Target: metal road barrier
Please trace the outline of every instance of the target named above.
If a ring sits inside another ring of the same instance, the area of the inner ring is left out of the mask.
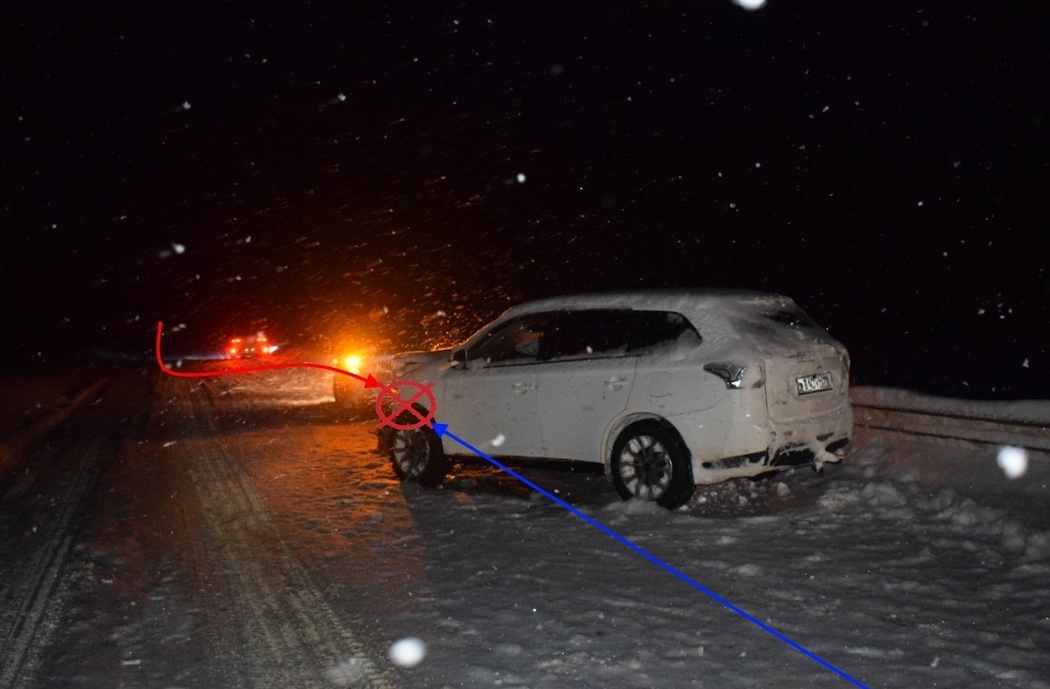
[[[904,433],[915,436],[966,441],[983,444],[1016,446],[1035,451],[1050,451],[1050,401],[988,402],[976,402],[930,397],[886,388],[857,388],[850,391],[855,425],[885,431]]]

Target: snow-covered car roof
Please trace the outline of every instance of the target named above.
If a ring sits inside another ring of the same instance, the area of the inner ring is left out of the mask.
[[[738,289],[694,288],[621,291],[558,296],[527,302],[508,309],[497,320],[502,321],[526,314],[565,309],[620,308],[677,312],[688,318],[708,342],[725,344],[735,342],[768,353],[792,353],[803,342],[839,345],[830,335],[810,319],[790,297],[781,294]]]
[[[622,308],[676,311],[688,316],[701,309],[732,307],[747,305],[767,307],[797,307],[791,298],[779,294],[745,290],[723,289],[667,289],[622,291],[559,296],[527,302],[508,309],[500,318],[557,309],[606,308]]]

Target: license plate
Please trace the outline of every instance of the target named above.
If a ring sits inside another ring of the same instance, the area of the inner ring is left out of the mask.
[[[832,389],[832,381],[830,373],[825,372],[796,378],[798,394],[803,395]]]

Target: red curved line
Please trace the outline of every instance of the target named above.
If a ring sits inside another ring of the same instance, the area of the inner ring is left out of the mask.
[[[349,376],[361,381],[368,382],[367,378],[336,367],[321,364],[305,362],[293,362],[214,371],[198,372],[183,372],[175,371],[164,364],[161,355],[161,342],[163,326],[163,322],[158,322],[157,329],[155,350],[157,363],[163,372],[176,377],[189,378],[201,378],[235,374],[258,371],[292,368],[312,368],[325,370]]]

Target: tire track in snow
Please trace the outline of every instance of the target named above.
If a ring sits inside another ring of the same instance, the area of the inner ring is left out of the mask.
[[[25,500],[3,501],[3,512],[13,509],[19,513],[11,520],[20,524],[32,523],[32,534],[22,547],[4,548],[4,567],[3,586],[0,590],[0,635],[0,648],[4,649],[0,662],[0,686],[13,688],[25,685],[32,678],[37,653],[45,646],[56,623],[54,615],[67,581],[63,574],[78,528],[77,523],[89,503],[98,479],[98,459],[103,439],[95,438],[86,449],[75,453],[60,453],[45,466],[41,467],[28,485],[14,487],[21,493],[36,493],[38,498],[27,505]],[[74,463],[62,464],[70,454],[78,457]],[[48,495],[59,485],[57,494]]]
[[[225,664],[233,671],[228,674],[233,683],[253,687],[330,687],[333,681],[344,686],[390,689],[398,685],[390,667],[372,660],[380,654],[344,624],[283,538],[251,479],[219,441],[220,434],[213,421],[214,410],[206,387],[171,379],[167,380],[168,397],[176,397],[180,408],[190,413],[191,434],[200,439],[202,454],[193,460],[188,474],[200,501],[204,557],[213,574],[216,590],[228,606],[227,624],[236,625],[235,636],[216,639]],[[337,676],[327,674],[338,665]]]

